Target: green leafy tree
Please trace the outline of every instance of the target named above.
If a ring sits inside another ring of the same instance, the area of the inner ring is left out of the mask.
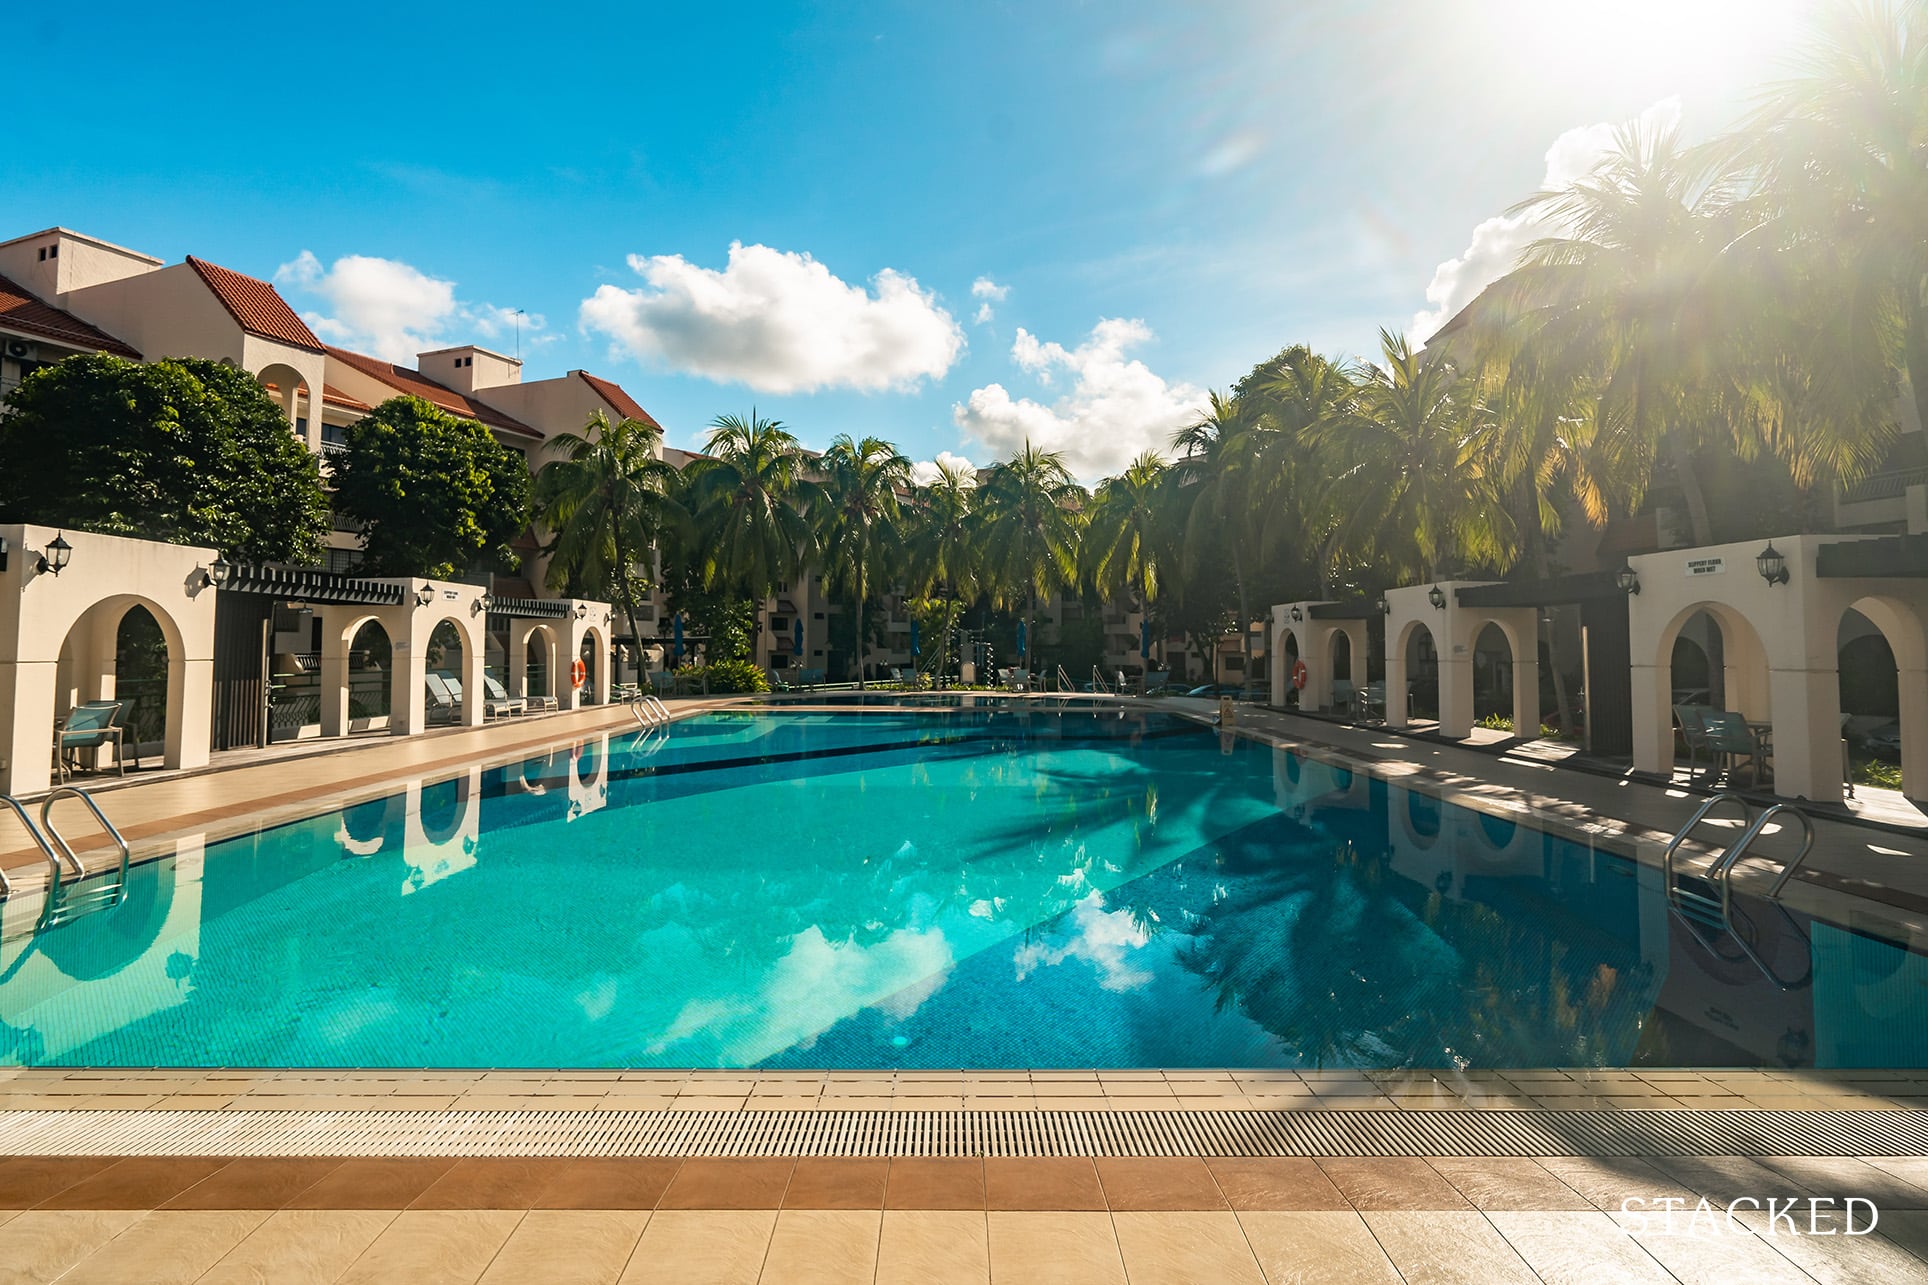
[[[1510,526],[1473,447],[1486,414],[1471,385],[1441,353],[1415,353],[1403,336],[1381,331],[1382,361],[1358,370],[1351,413],[1330,432],[1349,513],[1345,530],[1357,542],[1381,541],[1402,570],[1435,579],[1449,561],[1462,560],[1502,566],[1509,558]]]
[[[859,442],[840,434],[819,462],[821,498],[818,542],[833,582],[849,589],[853,602],[852,622],[860,626],[878,569],[897,566],[903,549],[902,518],[898,495],[911,487],[910,462],[892,443],[869,436]],[[855,641],[859,689],[866,687],[868,632],[858,626]]]
[[[798,577],[817,548],[808,516],[816,488],[804,477],[804,457],[796,438],[778,421],[760,418],[725,415],[714,419],[703,457],[690,464],[685,474],[696,542],[688,551],[689,560],[701,566],[706,583],[760,603],[773,593],[778,583]]]
[[[246,372],[205,359],[168,359],[146,364],[105,355],[70,356],[29,376],[9,397],[0,425],[0,517],[174,543],[209,545],[235,557],[307,564],[317,561],[330,523],[316,458],[292,434],[284,412]]]
[[[347,430],[347,448],[335,463],[336,508],[363,525],[364,564],[375,574],[451,577],[485,557],[512,568],[520,562],[509,545],[528,525],[530,475],[523,455],[500,444],[483,424],[455,416],[419,398],[397,397],[383,403]]]
[[[980,480],[980,537],[989,581],[1000,602],[1022,606],[1027,648],[1025,667],[1036,672],[1039,646],[1035,627],[1038,599],[1075,583],[1081,515],[1087,497],[1071,476],[1061,454],[1042,450],[1027,442],[1013,458],[992,466]]]
[[[909,528],[907,567],[913,586],[942,604],[941,619],[926,622],[938,642],[936,665],[938,674],[950,672],[952,634],[967,600],[977,597],[982,559],[974,513],[977,490],[974,470],[939,460],[935,478],[916,489],[907,518]]]
[[[1134,598],[1147,610],[1158,594],[1164,551],[1161,541],[1165,462],[1153,452],[1139,454],[1122,474],[1104,479],[1095,491],[1090,512],[1082,534],[1081,559],[1085,580],[1102,594],[1121,599]]]
[[[547,442],[548,452],[562,456],[543,465],[534,482],[534,514],[553,533],[545,549],[552,557],[547,577],[550,589],[570,587],[599,596],[613,593],[626,615],[631,637],[640,641],[636,607],[638,594],[648,589],[638,574],[661,535],[687,521],[674,497],[679,477],[660,457],[661,430],[649,422],[625,418],[613,426],[599,410],[587,421],[584,434],[559,433]]]

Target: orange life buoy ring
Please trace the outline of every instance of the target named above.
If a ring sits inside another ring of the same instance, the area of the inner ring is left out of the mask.
[[[1308,680],[1308,671],[1304,660],[1295,660],[1291,672],[1292,683],[1295,689],[1304,690]]]
[[[570,676],[573,688],[581,688],[587,679],[587,667],[584,661],[579,658],[572,662]]]

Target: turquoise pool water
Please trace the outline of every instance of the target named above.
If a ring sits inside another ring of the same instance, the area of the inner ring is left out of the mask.
[[[988,1067],[1111,1066],[1924,1065],[1924,960],[1878,938],[1749,904],[1755,949],[1766,967],[1696,940],[1667,914],[1656,875],[1624,858],[1159,714],[1034,712],[1003,708],[859,713],[732,712],[695,718],[658,733],[595,737],[504,768],[479,769],[136,867],[123,903],[36,933],[24,906],[10,906],[0,953],[0,1062],[55,1065]]]

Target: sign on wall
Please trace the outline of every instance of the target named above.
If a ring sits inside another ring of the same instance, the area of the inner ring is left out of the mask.
[[[1686,560],[1685,571],[1688,578],[1710,575],[1724,574],[1724,557],[1717,556]]]

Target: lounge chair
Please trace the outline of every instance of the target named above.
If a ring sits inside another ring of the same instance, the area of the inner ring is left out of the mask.
[[[676,677],[671,671],[664,670],[650,672],[649,680],[655,695],[661,697],[673,694],[676,686]]]
[[[1758,785],[1770,780],[1772,773],[1768,765],[1772,756],[1764,738],[1738,713],[1716,710],[1705,710],[1701,715],[1707,746],[1723,763],[1727,776],[1731,780],[1742,758],[1747,759],[1752,783]]]
[[[1695,775],[1698,759],[1703,752],[1707,752],[1711,765],[1714,756],[1709,745],[1707,732],[1703,720],[1705,713],[1716,712],[1709,706],[1694,704],[1675,704],[1673,709],[1689,758],[1689,779]]]
[[[75,708],[56,729],[55,740],[56,764],[60,779],[64,784],[70,772],[79,769],[78,752],[84,749],[94,749],[97,771],[100,747],[110,744],[114,747],[115,761],[119,774],[125,776],[127,758],[124,752],[125,717],[131,711],[132,701],[105,700],[87,702]]]
[[[430,723],[453,723],[460,719],[460,683],[443,674],[431,672],[425,675],[425,688],[427,703],[425,722]]]
[[[484,675],[483,682],[486,699],[484,703],[485,719],[509,716],[519,716],[527,712],[528,706],[525,699],[510,697],[501,683],[492,676]]]
[[[791,690],[791,685],[779,676],[778,672],[774,667],[764,669],[765,676],[773,692],[787,692]]]
[[[1338,709],[1350,709],[1356,689],[1350,679],[1336,679],[1332,680],[1331,701],[1332,707]],[[1303,701],[1303,688],[1300,695]]]
[[[1147,671],[1143,677],[1143,694],[1147,696],[1161,694],[1167,689],[1170,679],[1170,671]]]

